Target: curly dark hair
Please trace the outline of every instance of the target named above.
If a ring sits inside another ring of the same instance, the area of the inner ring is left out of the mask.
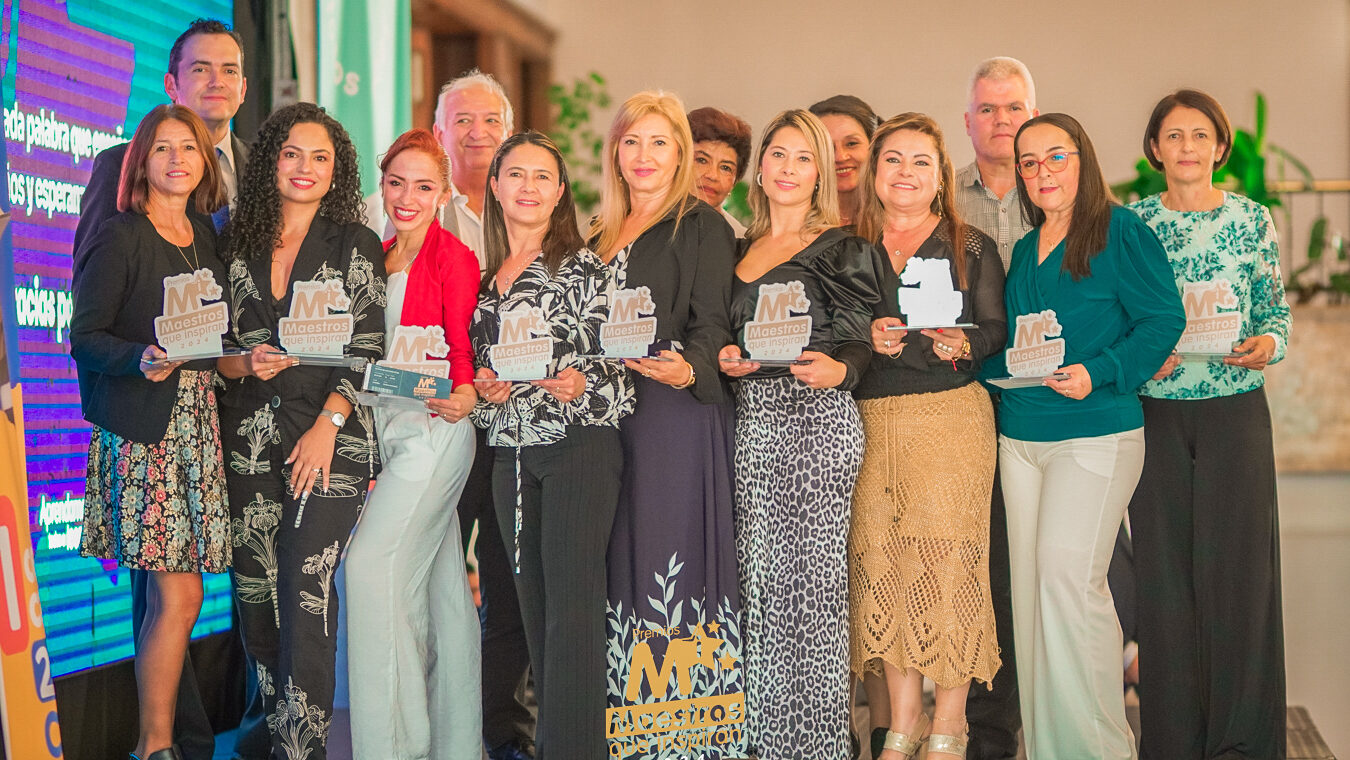
[[[321,202],[318,214],[337,224],[366,221],[366,213],[361,188],[358,157],[351,139],[341,124],[314,103],[301,102],[278,109],[260,127],[248,160],[238,181],[238,196],[224,233],[224,248],[230,257],[246,260],[268,254],[281,245],[281,199],[277,184],[276,168],[281,148],[293,126],[299,123],[315,123],[325,128],[334,146],[334,167],[332,185]]]

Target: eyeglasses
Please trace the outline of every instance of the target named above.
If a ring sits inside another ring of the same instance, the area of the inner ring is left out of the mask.
[[[1054,153],[1041,160],[1030,158],[1021,159],[1018,163],[1018,172],[1023,179],[1031,179],[1037,176],[1042,165],[1052,173],[1059,173],[1064,171],[1067,166],[1069,156],[1078,155],[1077,151],[1072,152],[1060,152]]]

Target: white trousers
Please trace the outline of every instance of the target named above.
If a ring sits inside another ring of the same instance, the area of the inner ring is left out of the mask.
[[[1007,516],[1010,553],[1013,623],[1022,719],[1029,760],[1080,760],[1084,758],[1133,760],[1137,755],[1135,740],[1125,718],[1121,661],[1122,633],[1107,582],[1107,573],[1118,529],[1141,473],[1144,456],[1143,428],[1121,433],[1053,442],[1030,442],[1000,436],[999,462]]]
[[[482,749],[480,622],[468,584],[459,524],[455,509],[475,455],[475,431],[466,419],[452,425],[423,413],[376,410],[383,469],[361,516],[346,559],[348,647],[352,741],[355,760],[459,759],[480,757]]]

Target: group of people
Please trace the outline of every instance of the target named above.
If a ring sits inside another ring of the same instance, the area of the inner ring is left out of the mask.
[[[511,103],[494,79],[476,71],[445,85],[432,129],[405,132],[382,154],[380,188],[390,227],[385,243],[363,225],[357,153],[340,123],[306,102],[273,112],[249,148],[231,136],[228,123],[245,92],[239,38],[217,21],[197,21],[174,45],[165,82],[171,100],[144,118],[129,144],[98,157],[77,238],[71,343],[91,435],[83,551],[135,570],[140,759],[210,757],[186,741],[187,641],[201,601],[200,573],[231,568],[252,693],[235,751],[239,758],[323,758],[332,717],[340,561],[345,568],[353,749],[357,758],[739,758],[845,758],[859,755],[849,712],[858,679],[868,693],[872,758],[1014,757],[1020,727],[1030,758],[1136,758],[1121,691],[1122,637],[1106,574],[1123,521],[1134,541],[1144,758],[1283,757],[1283,661],[1273,460],[1261,369],[1283,356],[1290,328],[1273,228],[1266,209],[1211,184],[1233,141],[1223,108],[1205,93],[1183,89],[1161,99],[1143,132],[1144,151],[1169,188],[1126,209],[1111,196],[1087,132],[1068,114],[1037,112],[1032,75],[1014,58],[988,59],[973,74],[966,123],[977,160],[957,171],[935,120],[913,111],[883,121],[858,97],[838,96],[775,116],[752,154],[748,124],[716,108],[688,112],[672,93],[640,92],[621,104],[604,141],[601,206],[582,230],[564,157],[546,135],[514,131]],[[347,359],[412,361],[449,379],[453,391],[418,411],[360,404],[360,362],[326,367],[281,350],[282,321],[316,283],[338,288],[351,323]],[[227,357],[171,361],[153,331],[167,278],[206,271],[228,305]],[[1200,313],[1181,294],[1222,283],[1216,303],[1242,325],[1231,352],[1196,359],[1173,350]],[[744,229],[720,207],[747,172],[752,219]],[[482,620],[465,579],[465,544],[476,520]],[[923,679],[935,683],[935,714],[923,713]]]

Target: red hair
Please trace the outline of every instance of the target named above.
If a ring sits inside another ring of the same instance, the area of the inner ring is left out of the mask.
[[[405,150],[414,150],[422,152],[430,156],[440,169],[440,177],[443,188],[450,188],[450,164],[448,155],[441,144],[435,138],[429,130],[422,128],[414,128],[400,135],[387,150],[379,165],[382,175],[386,173],[394,158]]]

